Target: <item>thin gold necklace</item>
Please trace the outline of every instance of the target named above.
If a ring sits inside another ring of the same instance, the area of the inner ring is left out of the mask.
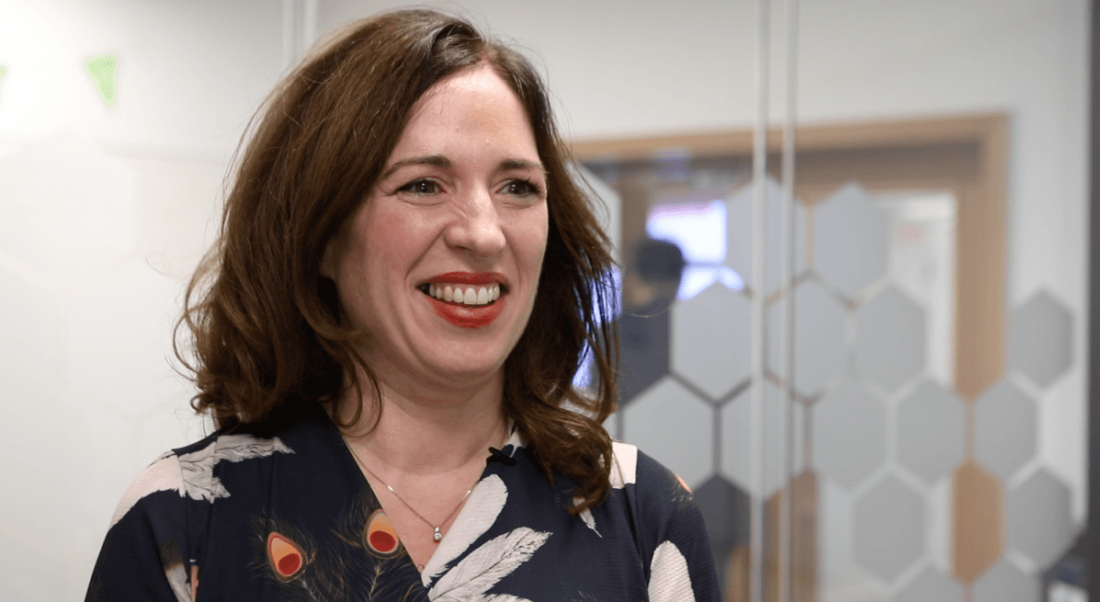
[[[342,436],[345,444],[361,468],[393,494],[396,499],[400,501],[415,515],[433,529],[433,541],[437,543],[442,539],[443,535],[441,529],[458,511],[466,500],[471,494],[473,489],[480,480],[480,474],[475,482],[465,493],[462,498],[451,512],[439,525],[435,525],[422,515],[403,498],[397,492],[394,488],[383,481],[379,476],[369,469],[356,452],[346,437]],[[507,439],[504,440],[506,445]]]

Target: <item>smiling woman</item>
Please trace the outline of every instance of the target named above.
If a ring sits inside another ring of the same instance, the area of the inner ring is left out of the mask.
[[[193,279],[180,331],[191,333],[189,358],[199,390],[192,406],[211,415],[220,429],[208,438],[162,456],[134,482],[116,511],[89,589],[88,599],[381,600],[718,600],[717,585],[701,518],[680,480],[632,446],[612,442],[601,425],[615,406],[615,332],[610,328],[609,246],[585,195],[570,178],[543,87],[528,62],[512,50],[484,39],[466,22],[431,11],[398,11],[357,23],[320,46],[273,94],[243,152],[223,218],[221,238]],[[581,394],[570,385],[586,348],[593,354],[599,385],[594,395]]]

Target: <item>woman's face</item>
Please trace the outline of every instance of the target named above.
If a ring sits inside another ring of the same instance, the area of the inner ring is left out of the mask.
[[[322,273],[334,279],[345,315],[355,327],[365,328],[372,336],[361,352],[383,380],[393,387],[403,378],[407,386],[468,386],[498,374],[527,324],[535,299],[547,238],[546,180],[528,118],[518,98],[490,66],[481,66],[462,71],[433,86],[414,107],[410,120],[369,197],[347,221],[326,250]]]

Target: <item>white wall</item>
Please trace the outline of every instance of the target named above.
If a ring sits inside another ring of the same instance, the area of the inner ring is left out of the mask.
[[[9,0],[0,4],[0,62],[7,70],[0,83],[0,373],[0,479],[5,483],[0,499],[0,600],[81,600],[114,504],[139,470],[166,449],[198,438],[205,428],[186,408],[192,389],[170,367],[169,335],[186,277],[211,236],[225,165],[251,113],[282,72],[282,27],[280,6],[267,0],[177,2],[164,0]],[[105,53],[118,57],[116,103],[109,107],[97,93],[83,63]]]
[[[0,429],[0,480],[7,484],[0,499],[0,598],[7,600],[79,599],[114,502],[133,475],[161,451],[201,434],[202,424],[186,417],[187,387],[168,368],[167,333],[185,277],[210,239],[226,163],[250,115],[282,71],[282,5],[270,0],[172,2],[168,0],[9,0],[0,5],[0,62],[8,71],[0,82],[0,173],[23,174],[0,186],[0,407],[7,418]],[[799,108],[803,121],[816,122],[1002,110],[1012,115],[1009,230],[1009,302],[1016,303],[1046,287],[1073,312],[1076,320],[1075,365],[1042,399],[1042,461],[1075,487],[1076,515],[1083,513],[1087,182],[1087,1],[1067,0],[803,0]],[[748,127],[753,119],[755,22],[752,2],[628,0],[473,1],[447,4],[523,47],[546,69],[566,133],[576,139]],[[59,167],[66,156],[97,164],[127,182],[102,212],[90,211],[80,182],[96,185],[103,172],[76,167],[30,176],[23,170],[3,171],[5,162],[30,151],[44,153]],[[118,102],[110,108],[96,95],[82,63],[105,52],[119,57]],[[319,0],[319,31],[400,3],[341,0]],[[48,203],[24,203],[37,181]]]

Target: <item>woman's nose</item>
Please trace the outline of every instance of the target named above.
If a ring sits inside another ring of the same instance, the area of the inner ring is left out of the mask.
[[[504,246],[505,240],[498,208],[487,190],[476,190],[464,195],[456,205],[455,217],[445,234],[445,239],[448,245],[454,248],[468,251],[478,258],[485,259],[495,256]]]

